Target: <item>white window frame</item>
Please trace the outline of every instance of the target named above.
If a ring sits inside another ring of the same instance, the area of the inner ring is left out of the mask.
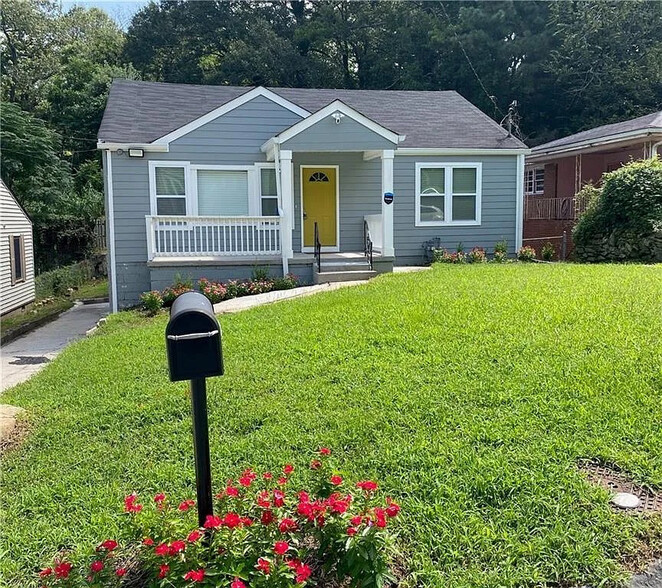
[[[149,180],[150,208],[152,216],[157,216],[157,197],[174,197],[172,196],[157,196],[156,191],[156,168],[161,167],[169,167],[184,168],[185,188],[185,195],[181,198],[184,198],[186,203],[186,214],[183,216],[193,216],[197,214],[197,193],[196,198],[192,198],[192,189],[190,176],[191,166],[189,161],[164,161],[152,160],[148,162],[149,164]]]
[[[192,215],[198,215],[198,189],[197,172],[201,170],[206,171],[236,171],[247,172],[248,210],[248,216],[261,216],[261,204],[259,200],[256,196],[256,177],[257,173],[254,165],[213,165],[197,164],[190,166],[191,172],[192,197],[195,204],[195,211]]]
[[[415,167],[416,178],[415,179],[415,226],[419,227],[434,226],[481,226],[482,198],[482,162],[416,162]],[[452,169],[467,168],[476,169],[476,216],[475,220],[462,220],[456,221],[452,220]],[[445,182],[444,191],[444,221],[422,221],[420,216],[421,198],[421,170],[429,168],[443,168],[445,171],[444,178]]]
[[[273,169],[277,174],[276,168],[274,163],[255,163],[256,185],[256,192],[258,216],[262,216],[262,198],[263,200],[261,181],[261,169]],[[282,205],[281,200],[278,194],[273,195],[267,195],[268,198],[276,198],[278,210],[282,210]]]
[[[525,193],[528,195],[540,195],[544,193],[545,170],[544,166],[534,166],[525,168],[525,175],[524,179]],[[536,173],[541,170],[543,175],[542,180],[542,189],[538,189],[538,183],[536,177]],[[528,175],[532,173],[532,182],[533,190],[528,190]]]

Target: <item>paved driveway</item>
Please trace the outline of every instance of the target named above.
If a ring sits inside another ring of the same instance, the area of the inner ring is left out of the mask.
[[[30,378],[33,374],[39,371],[70,343],[84,336],[87,331],[94,326],[101,317],[108,314],[109,308],[107,303],[99,304],[77,305],[62,314],[55,320],[7,344],[0,349],[1,363],[0,392]]]

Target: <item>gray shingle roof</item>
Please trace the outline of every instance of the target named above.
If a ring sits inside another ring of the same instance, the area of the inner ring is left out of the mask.
[[[536,154],[572,146],[578,143],[594,140],[597,142],[622,133],[642,131],[653,128],[662,132],[662,111],[658,111],[643,116],[617,123],[610,124],[597,127],[571,135],[537,146],[532,149],[532,154]]]
[[[452,91],[416,91],[370,90],[268,88],[273,92],[307,110],[313,112],[338,99],[385,127],[407,137],[400,147],[445,148],[525,148],[524,144],[510,135],[493,120],[456,92]],[[106,108],[98,135],[99,141],[125,143],[149,143],[238,97],[252,88],[246,87],[176,84],[123,80],[115,80],[111,87]]]

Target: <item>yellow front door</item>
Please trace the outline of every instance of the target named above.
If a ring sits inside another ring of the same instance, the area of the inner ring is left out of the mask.
[[[302,172],[302,190],[304,247],[314,247],[314,225],[318,224],[320,242],[322,247],[337,247],[336,191],[337,181],[336,168],[328,167],[303,167]]]

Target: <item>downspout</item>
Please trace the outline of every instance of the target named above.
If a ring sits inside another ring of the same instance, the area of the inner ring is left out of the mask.
[[[276,187],[279,206],[278,205],[278,210],[281,221],[280,222],[280,240],[282,260],[282,266],[283,276],[286,276],[289,272],[289,268],[286,250],[284,246],[284,238],[285,233],[288,229],[288,219],[285,218],[284,214],[284,210],[282,206],[282,187],[281,178],[280,155],[280,145],[277,143],[274,144],[274,159],[276,179]]]
[[[105,176],[106,184],[106,193],[108,201],[107,211],[108,229],[108,245],[107,243],[109,257],[108,264],[110,272],[111,300],[111,312],[115,314],[118,310],[117,289],[117,275],[115,245],[113,187],[112,168],[111,154],[110,150],[105,150],[106,160],[106,172]]]

